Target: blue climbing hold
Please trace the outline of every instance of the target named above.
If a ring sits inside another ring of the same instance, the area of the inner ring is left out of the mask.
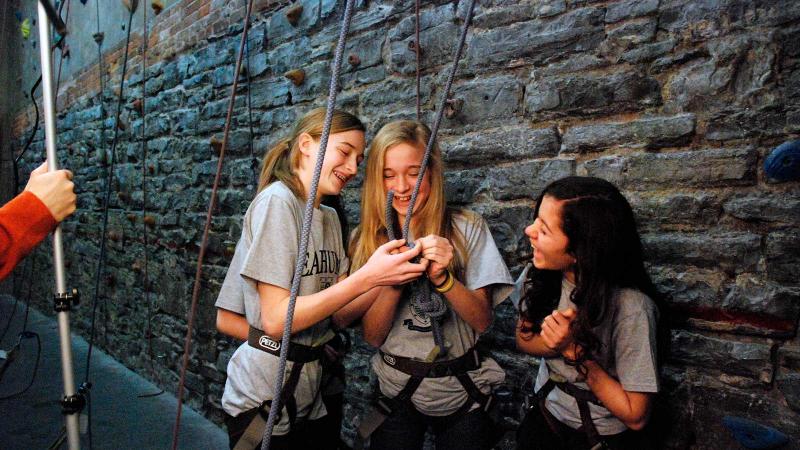
[[[758,449],[760,450],[773,449],[786,444],[789,440],[788,436],[774,428],[763,425],[753,421],[739,417],[731,416],[724,416],[722,422],[730,430],[737,442],[749,449]]]
[[[764,163],[764,168],[766,175],[770,178],[780,181],[788,181],[800,179],[800,140],[786,142],[775,148],[766,159]]]

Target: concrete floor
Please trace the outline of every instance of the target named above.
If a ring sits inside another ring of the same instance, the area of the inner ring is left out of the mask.
[[[171,449],[173,427],[177,410],[176,398],[168,393],[142,398],[138,396],[159,392],[158,388],[95,347],[92,352],[92,449]],[[28,320],[28,330],[39,334],[42,346],[39,366],[33,385],[23,396],[8,400],[0,400],[0,448],[4,450],[23,449],[48,449],[58,437],[64,424],[59,403],[63,393],[57,321],[31,309]],[[181,421],[180,448],[191,449],[228,449],[227,435],[225,431],[184,404]],[[7,369],[0,383],[0,397],[20,391],[30,382],[36,357],[36,339],[24,339],[15,361]],[[83,338],[73,336],[72,343],[76,385],[83,381],[86,355],[89,346]],[[16,342],[23,323],[24,306],[20,301],[10,327],[0,345],[0,349],[8,351]],[[13,305],[13,298],[0,295],[0,332],[6,327]],[[87,434],[82,434],[82,448],[89,449]]]

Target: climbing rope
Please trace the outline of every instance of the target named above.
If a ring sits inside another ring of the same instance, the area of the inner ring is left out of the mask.
[[[91,360],[96,332],[96,314],[99,295],[100,283],[104,269],[104,265],[106,254],[106,246],[108,230],[108,225],[110,198],[116,160],[116,151],[119,138],[121,112],[124,99],[124,87],[127,68],[132,22],[136,7],[131,7],[126,32],[125,49],[120,74],[120,80],[114,124],[114,133],[110,149],[111,155],[106,181],[103,209],[102,229],[100,239],[100,252],[95,279],[94,293],[93,297],[89,344],[86,359],[84,381],[80,388],[84,390],[87,399],[86,406],[88,418],[87,434],[90,450],[92,447],[92,405],[90,391],[91,385],[90,376]],[[103,139],[103,133],[100,138]]]
[[[418,122],[421,118],[420,73],[420,0],[415,0],[415,42],[414,47],[416,58],[416,116]]]
[[[250,50],[249,39],[245,45],[245,57],[246,65],[245,70],[247,89],[247,94],[248,130],[248,146],[251,169],[251,182],[253,186],[257,186],[257,164],[255,155],[255,151],[253,143],[254,138],[253,115],[252,105],[251,84]],[[265,37],[266,35],[266,23],[265,25]],[[246,4],[248,0],[243,0]],[[268,3],[264,6],[268,8]]]
[[[410,222],[418,195],[429,161],[432,150],[450,93],[452,85],[465,43],[467,34],[472,18],[475,0],[471,0],[467,12],[454,58],[452,67],[447,80],[444,91],[431,131],[419,172],[406,214],[402,230],[402,239],[408,241]],[[434,358],[439,354],[446,352],[444,341],[438,318],[442,317],[447,311],[447,305],[440,294],[431,290],[430,281],[426,278],[422,278],[411,283],[412,293],[412,308],[425,319],[429,317],[436,347],[432,355]],[[387,194],[386,205],[386,227],[389,240],[394,239],[394,215],[391,207],[393,200],[394,192],[390,190]],[[413,247],[413,243],[408,242],[409,247]]]
[[[277,376],[265,432],[262,442],[262,450],[269,450],[272,433],[278,413],[282,407],[280,403],[291,337],[292,322],[302,274],[307,261],[307,250],[315,201],[322,167],[328,142],[338,88],[341,62],[352,16],[354,0],[347,0],[341,24],[339,36],[331,71],[331,78],[326,108],[326,113],[315,167],[306,203],[302,225],[297,259],[294,273],[281,343],[280,354]]]
[[[155,359],[152,342],[153,335],[152,331],[153,307],[150,296],[149,261],[147,211],[148,197],[147,193],[148,155],[148,142],[146,138],[147,112],[146,108],[147,66],[148,33],[147,16],[147,6],[143,7],[143,29],[141,51],[142,58],[140,71],[142,79],[141,96],[139,100],[141,117],[141,142],[142,164],[141,168],[142,180],[141,186],[142,192],[142,202],[141,217],[143,238],[142,242],[143,258],[143,283],[144,299],[147,306],[147,322],[145,330],[145,337],[147,344],[147,352],[149,359],[151,374],[157,381],[159,377],[155,368]],[[164,388],[159,388],[156,392],[138,395],[139,398],[147,398],[157,396],[164,393]]]
[[[203,262],[208,244],[208,240],[212,218],[216,203],[217,192],[221,177],[224,158],[232,120],[237,88],[247,40],[253,6],[253,0],[249,0],[246,10],[241,42],[236,61],[230,99],[228,105],[227,114],[215,177],[209,202],[198,258],[191,303],[184,346],[184,351],[178,390],[178,407],[173,431],[172,450],[177,449],[183,401],[183,396],[185,385],[185,381],[194,322],[200,290]]]

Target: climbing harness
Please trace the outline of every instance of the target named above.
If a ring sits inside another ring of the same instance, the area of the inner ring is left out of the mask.
[[[397,395],[392,398],[379,394],[372,408],[362,420],[357,430],[356,449],[362,449],[365,441],[392,413],[405,404],[413,409],[412,396],[425,378],[439,378],[452,376],[456,377],[469,396],[468,400],[455,412],[447,416],[447,420],[454,422],[472,410],[474,404],[488,413],[493,403],[492,395],[482,393],[472,380],[468,373],[481,367],[481,357],[476,349],[472,348],[460,357],[445,361],[431,362],[425,362],[409,358],[393,355],[380,351],[381,359],[389,366],[410,376],[409,380]]]
[[[307,259],[307,251],[315,200],[325,154],[328,143],[338,88],[342,57],[353,11],[354,0],[347,0],[341,24],[338,42],[335,50],[325,116],[318,154],[304,211],[298,255],[293,278],[282,339],[282,343],[278,368],[278,378],[273,395],[274,402],[278,405],[270,409],[267,425],[262,443],[262,450],[269,450],[270,442],[280,405],[283,380],[290,343],[294,311],[299,290],[301,278]]]
[[[173,431],[172,450],[177,450],[183,402],[183,396],[192,335],[200,291],[203,263],[208,244],[209,235],[213,213],[216,206],[217,193],[221,178],[223,163],[232,121],[234,107],[246,42],[250,25],[250,18],[253,7],[253,0],[249,0],[246,10],[241,42],[235,66],[230,98],[228,106],[222,142],[220,147],[216,172],[211,194],[199,251],[185,341],[178,392],[178,407]]]
[[[607,448],[592,419],[589,407],[589,402],[599,406],[603,406],[602,402],[598,399],[592,391],[579,388],[575,385],[564,380],[557,379],[555,375],[551,373],[550,377],[535,395],[537,403],[542,415],[553,433],[560,436],[560,432],[554,421],[558,420],[549,413],[545,406],[546,398],[553,389],[557,388],[566,394],[574,398],[577,404],[582,425],[579,430],[586,434],[587,440],[592,450]]]
[[[411,401],[412,396],[425,377],[436,377],[440,371],[446,374],[438,376],[456,376],[469,395],[468,399],[455,414],[459,416],[469,410],[475,402],[487,410],[491,402],[488,395],[482,393],[472,381],[466,371],[480,368],[480,359],[474,349],[455,359],[434,362],[437,357],[445,355],[447,351],[442,333],[440,320],[448,311],[446,303],[440,294],[432,290],[430,280],[424,277],[411,283],[412,294],[411,299],[412,307],[421,317],[430,319],[431,329],[435,344],[426,361],[419,361],[382,353],[382,360],[387,364],[412,376],[397,396],[391,399],[379,395],[373,409],[366,415],[358,429],[358,447],[363,446],[363,442],[376,430],[398,405]],[[402,229],[402,239],[406,240],[408,246],[413,247],[413,243],[408,242],[410,223],[411,218],[444,112],[472,18],[475,0],[470,0],[453,63],[431,131],[415,186],[409,204]],[[394,214],[392,207],[394,192],[390,190],[387,194],[385,215],[388,239],[393,240],[395,236]],[[471,369],[464,369],[464,365],[470,363],[477,364]]]
[[[324,348],[326,343],[314,346],[309,346],[293,342],[288,351],[287,359],[293,363],[288,377],[280,392],[280,407],[285,408],[289,417],[290,428],[294,426],[297,420],[297,403],[294,395],[299,381],[301,372],[305,364],[321,360],[324,356]],[[257,409],[258,410],[242,435],[234,446],[234,450],[251,450],[257,447],[263,438],[273,400],[264,400]],[[251,326],[248,335],[248,346],[279,357],[282,343],[273,339],[260,330]],[[283,411],[278,411],[279,416]]]

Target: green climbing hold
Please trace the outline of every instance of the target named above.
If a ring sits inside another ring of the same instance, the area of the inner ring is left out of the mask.
[[[31,31],[31,22],[30,18],[25,18],[22,22],[20,26],[20,28],[22,35],[24,39],[28,39],[30,37]]]

